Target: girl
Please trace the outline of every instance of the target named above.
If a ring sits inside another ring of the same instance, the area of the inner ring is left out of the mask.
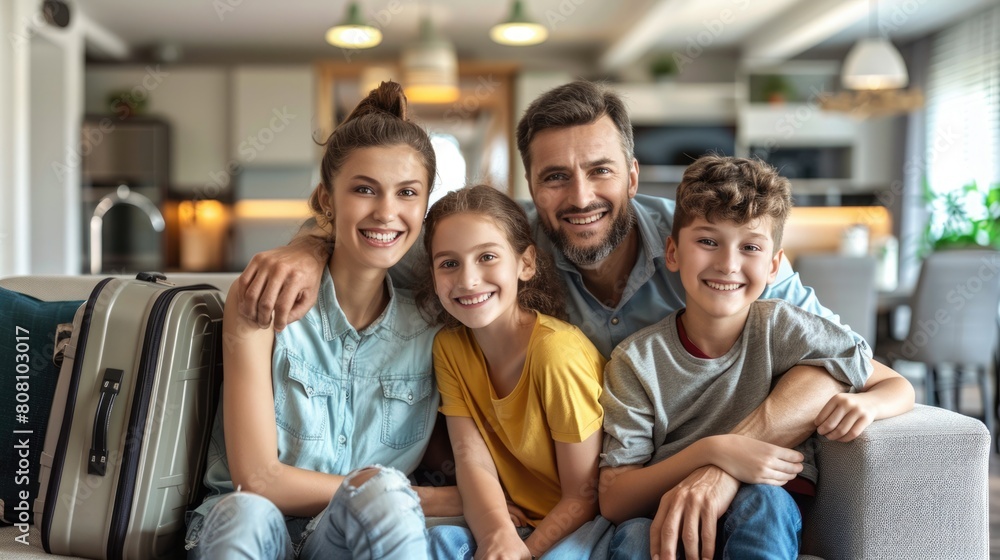
[[[560,283],[548,261],[538,255],[524,211],[514,201],[490,186],[480,185],[450,193],[433,206],[426,219],[424,245],[431,259],[432,287],[422,290],[419,303],[447,327],[434,340],[434,363],[456,464],[456,474],[468,528],[440,525],[430,530],[430,546],[434,558],[528,558],[546,556],[586,557],[609,525],[601,517],[580,529],[598,514],[596,491],[603,411],[599,403],[604,359],[579,329],[552,316],[563,314]],[[508,513],[508,499],[515,507]]]
[[[189,519],[188,548],[193,558],[247,557],[252,558],[426,558],[425,515],[459,515],[461,500],[453,488],[411,488],[406,477],[418,464],[432,431],[437,403],[430,354],[434,330],[422,319],[409,293],[394,289],[385,271],[399,261],[418,237],[435,171],[435,159],[427,133],[406,119],[406,103],[399,85],[389,82],[372,91],[327,140],[321,167],[321,179],[308,203],[336,247],[327,263],[318,301],[305,318],[278,333],[249,322],[238,313],[238,296],[228,298],[224,318],[224,386],[205,478],[211,494]]]

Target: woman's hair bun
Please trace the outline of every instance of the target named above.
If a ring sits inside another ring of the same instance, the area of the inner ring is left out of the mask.
[[[378,87],[370,91],[366,97],[360,102],[345,120],[346,122],[362,116],[378,112],[382,112],[390,114],[406,121],[406,99],[402,87],[399,83],[391,81],[382,81]]]

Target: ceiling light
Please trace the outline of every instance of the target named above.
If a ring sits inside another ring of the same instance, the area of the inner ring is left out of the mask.
[[[492,27],[490,31],[490,36],[493,41],[504,45],[523,46],[539,44],[547,39],[548,33],[546,28],[528,18],[525,12],[522,0],[513,0],[510,16],[507,20]]]
[[[870,38],[860,40],[853,46],[845,59],[841,77],[843,86],[848,89],[863,90],[893,89],[906,87],[908,83],[908,73],[902,57],[898,50],[885,38]]]
[[[404,93],[410,103],[447,103],[456,101],[459,97],[457,61],[457,56],[451,43],[435,34],[430,19],[425,16],[421,22],[420,37],[418,41],[405,47],[402,56],[402,64]]]
[[[871,0],[870,32],[869,37],[858,41],[847,54],[842,68],[841,79],[844,88],[855,90],[875,90],[904,88],[908,85],[908,73],[902,57],[899,52],[887,38],[878,36],[878,23],[877,0]]]
[[[357,2],[351,2],[348,7],[347,17],[343,22],[328,29],[325,36],[327,42],[336,47],[356,49],[362,49],[374,47],[382,42],[382,34],[379,29],[368,24],[361,17],[360,8]]]

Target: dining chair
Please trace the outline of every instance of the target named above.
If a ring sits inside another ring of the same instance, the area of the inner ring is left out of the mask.
[[[961,392],[967,373],[972,372],[978,384],[983,411],[982,419],[992,435],[996,410],[990,371],[1000,365],[995,363],[1000,327],[998,321],[1000,306],[1000,252],[988,250],[951,250],[934,252],[924,260],[910,304],[912,312],[907,337],[890,351],[881,353],[894,363],[900,360],[923,363],[925,367],[924,386],[926,402],[959,411],[961,404]]]
[[[794,267],[804,285],[813,289],[821,304],[838,315],[841,323],[848,325],[874,348],[877,309],[876,272],[876,258],[869,256],[847,256],[830,253],[800,254],[795,260]]]

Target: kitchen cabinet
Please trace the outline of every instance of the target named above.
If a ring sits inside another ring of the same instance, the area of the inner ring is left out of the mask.
[[[634,125],[656,125],[668,122],[672,124],[725,124],[730,125],[736,120],[736,101],[739,90],[737,84],[731,82],[717,83],[698,83],[655,82],[651,83],[629,83],[615,84],[613,88],[623,99],[629,111],[630,118]]]
[[[88,114],[107,115],[112,125],[126,120],[119,104],[112,103],[108,96],[118,92],[128,92],[139,99],[146,98],[145,113],[168,122],[171,129],[171,193],[178,196],[206,195],[215,197],[230,184],[226,170],[229,159],[227,150],[228,96],[228,72],[222,66],[205,66],[191,67],[152,64],[148,65],[87,66],[85,81],[85,109]]]
[[[232,157],[246,167],[283,166],[309,166],[319,161],[320,147],[315,144],[313,135],[314,93],[314,71],[311,65],[283,65],[279,66],[235,66],[232,71],[232,101],[233,119],[230,146]]]
[[[852,144],[857,134],[857,123],[845,114],[825,112],[815,103],[781,103],[779,104],[750,104],[740,109],[737,128],[740,143],[746,146],[791,147],[814,146],[839,146]]]
[[[795,194],[815,200],[828,199],[827,204],[848,204],[848,198],[872,201],[877,193],[899,178],[899,163],[893,155],[903,137],[897,120],[892,118],[857,119],[847,113],[823,110],[823,99],[840,91],[840,61],[790,61],[775,66],[756,68],[745,72],[741,79],[746,85],[747,96],[738,104],[737,152],[744,155],[755,155],[773,163],[791,178]]]

